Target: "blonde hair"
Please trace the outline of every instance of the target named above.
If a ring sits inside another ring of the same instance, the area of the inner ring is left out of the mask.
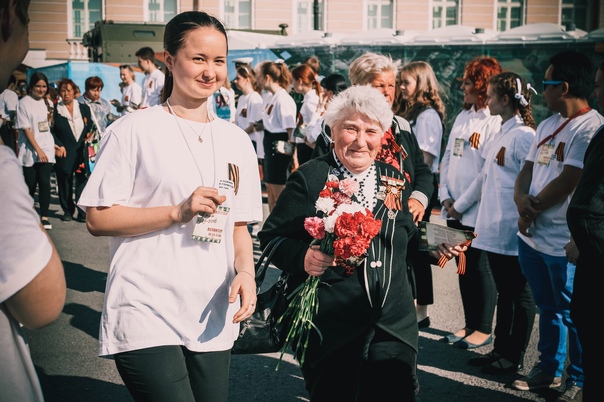
[[[403,101],[398,114],[410,121],[415,121],[420,113],[427,107],[432,107],[439,115],[441,121],[445,121],[445,106],[440,96],[441,89],[439,85],[432,67],[425,61],[415,61],[409,63],[402,67],[400,77],[403,72],[412,76],[416,83],[416,89],[409,99]]]
[[[349,78],[352,85],[366,85],[371,83],[376,76],[386,71],[391,71],[396,75],[400,65],[400,60],[393,61],[392,57],[370,52],[367,52],[354,60],[349,69]]]

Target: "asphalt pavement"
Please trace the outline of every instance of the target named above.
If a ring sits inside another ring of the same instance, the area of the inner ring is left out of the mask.
[[[85,402],[132,401],[111,359],[98,357],[98,329],[109,262],[108,238],[94,238],[87,232],[84,222],[62,222],[56,194],[53,194],[50,220],[54,228],[49,231],[64,264],[68,290],[66,304],[60,317],[51,325],[38,331],[28,331],[31,351],[47,402]],[[435,303],[429,310],[432,326],[420,332],[418,362],[418,374],[421,387],[417,402],[463,402],[467,401],[510,402],[530,401],[553,402],[558,395],[557,391],[550,390],[540,393],[516,391],[509,386],[520,375],[490,376],[467,364],[468,358],[489,352],[492,345],[468,351],[459,349],[439,341],[443,336],[464,326],[462,308],[455,265],[451,262],[443,269],[433,265]],[[229,402],[284,402],[309,401],[299,367],[291,354],[285,354],[278,370],[279,353],[259,355],[238,355],[232,357]],[[535,326],[525,360],[524,374],[528,372],[537,359],[536,344],[538,338],[537,315]],[[273,268],[267,277],[265,286],[278,277],[279,271]],[[255,241],[256,256],[260,255]]]

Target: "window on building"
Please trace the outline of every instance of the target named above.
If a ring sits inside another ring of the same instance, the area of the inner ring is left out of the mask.
[[[72,0],[72,17],[71,38],[83,38],[84,33],[94,28],[95,22],[102,20],[102,0]]]
[[[145,7],[144,20],[147,22],[167,22],[171,20],[176,14],[177,8],[177,0],[145,0]]]
[[[524,24],[524,0],[498,0],[497,21],[497,31],[504,31]]]
[[[224,0],[224,16],[223,18],[225,25],[228,29],[252,29],[251,18],[251,0]]]
[[[386,28],[393,28],[393,17],[394,11],[393,0],[366,0],[367,8],[367,29]]]
[[[314,19],[315,18],[314,5],[314,0],[294,0],[294,4],[296,15],[295,14],[296,22],[295,30],[297,33],[316,29],[315,28]],[[324,30],[325,0],[318,0],[318,25],[317,30]]]
[[[588,9],[587,4],[588,0],[562,0],[561,11],[561,25],[565,27],[572,23],[575,23],[576,28],[584,30],[591,30],[588,26]]]
[[[454,25],[458,24],[458,16],[459,0],[432,0],[432,28],[438,28],[450,25]]]

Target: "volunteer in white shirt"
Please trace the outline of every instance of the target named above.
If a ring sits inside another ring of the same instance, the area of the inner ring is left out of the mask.
[[[253,246],[246,224],[263,220],[261,193],[255,152],[247,134],[236,126],[208,113],[207,100],[227,78],[227,37],[225,28],[219,20],[203,12],[192,11],[178,14],[165,27],[165,63],[169,72],[164,103],[127,115],[108,127],[100,148],[95,168],[79,201],[80,206],[87,209],[87,223],[91,234],[110,237],[111,260],[101,321],[99,352],[101,356],[113,356],[123,381],[135,400],[189,401],[196,400],[227,402],[231,348],[239,333],[240,323],[254,313],[256,300]],[[203,58],[191,57],[203,53]]]
[[[570,301],[572,297],[575,265],[568,262],[564,248],[570,237],[566,219],[566,213],[572,195],[581,175],[585,153],[591,138],[604,122],[604,117],[589,107],[588,101],[593,89],[593,72],[590,58],[580,52],[566,51],[552,56],[543,81],[543,97],[549,110],[555,114],[541,122],[523,168],[516,181],[515,198],[518,212],[519,244],[519,259],[523,272],[529,283],[540,314],[539,325],[540,340],[538,346],[540,360],[528,376],[516,380],[513,385],[516,389],[531,390],[545,387],[554,388],[560,387],[566,363],[570,362],[566,371],[566,400],[573,400],[583,385],[582,350],[575,326],[570,317]]]
[[[139,108],[144,108],[161,104],[161,95],[165,79],[164,73],[158,69],[155,63],[155,53],[151,47],[143,47],[136,52],[138,65],[145,74],[141,85],[142,87],[142,100]]]
[[[477,236],[472,243],[472,247],[486,251],[490,267],[498,290],[494,348],[490,353],[469,359],[469,365],[480,366],[485,374],[500,375],[515,373],[523,364],[523,357],[532,333],[536,308],[530,288],[518,262],[517,222],[518,216],[513,200],[515,182],[535,137],[535,122],[532,116],[530,102],[533,89],[517,73],[505,72],[491,78],[487,87],[488,105],[491,114],[501,116],[503,123],[500,130],[485,147],[485,163],[482,170],[464,194],[454,202],[455,210],[462,211],[480,200],[475,230]]]
[[[268,199],[269,211],[273,208],[279,195],[284,188],[292,158],[292,152],[283,148],[293,145],[293,132],[296,125],[296,116],[297,112],[295,102],[288,92],[291,81],[291,74],[284,61],[280,59],[274,62],[263,63],[260,69],[261,82],[265,90],[272,95],[263,105],[262,122],[256,125],[257,130],[262,128],[264,132],[263,142],[265,154],[263,170]]]
[[[309,65],[303,64],[292,70],[293,84],[294,91],[303,95],[303,99],[301,107],[297,117],[297,125],[294,134],[294,142],[296,146],[296,151],[294,155],[294,168],[310,160],[313,151],[312,147],[308,145],[307,132],[308,127],[313,124],[320,118],[321,114],[316,112],[320,99],[319,97],[322,92],[322,88],[313,69]]]
[[[466,63],[461,89],[464,93],[464,110],[457,117],[451,130],[441,165],[439,197],[443,207],[441,216],[448,219],[446,225],[457,229],[474,231],[478,209],[478,203],[474,203],[462,213],[454,209],[454,202],[464,193],[481,170],[485,160],[484,149],[501,127],[501,116],[492,116],[486,104],[487,79],[503,71],[499,62],[492,57],[480,56]],[[492,343],[492,327],[497,295],[495,285],[485,252],[471,246],[466,253],[467,261],[465,275],[459,275],[459,285],[464,309],[465,327],[445,336],[442,340],[463,349],[472,349]]]

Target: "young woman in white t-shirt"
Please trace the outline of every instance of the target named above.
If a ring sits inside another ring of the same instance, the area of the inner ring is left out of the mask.
[[[134,71],[131,65],[120,65],[120,77],[122,80],[121,86],[122,96],[121,103],[116,100],[112,100],[111,102],[121,114],[123,116],[138,109],[142,101],[142,88],[139,84],[135,82],[135,76]]]
[[[49,85],[47,77],[42,73],[35,73],[31,76],[29,84],[30,93],[19,101],[16,111],[16,127],[19,131],[18,142],[18,158],[23,168],[23,174],[31,196],[34,197],[37,186],[38,190],[39,211],[41,218],[41,222],[45,229],[52,229],[52,225],[48,219],[51,191],[51,176],[55,159],[55,142],[51,131],[52,127],[52,119],[54,111],[54,105],[47,97]]]
[[[292,70],[293,84],[293,88],[295,92],[303,95],[303,101],[297,117],[297,124],[294,137],[294,142],[296,147],[296,151],[294,155],[294,163],[293,167],[296,168],[310,159],[314,148],[310,146],[306,134],[308,126],[320,118],[321,114],[317,111],[320,100],[320,96],[322,92],[322,88],[313,69],[309,65],[303,64]]]
[[[517,225],[518,215],[514,201],[515,182],[528,154],[535,137],[535,124],[531,110],[531,88],[517,73],[504,72],[489,79],[487,90],[487,102],[491,115],[502,117],[501,129],[485,148],[485,163],[482,170],[468,189],[453,205],[462,207],[480,199],[475,228],[477,236],[471,247],[486,251],[489,263],[498,291],[494,349],[487,354],[469,359],[470,365],[483,367],[482,371],[488,374],[513,374],[522,366],[524,354],[530,340],[536,312],[536,308],[530,287],[522,272],[518,259]]]
[[[285,185],[293,155],[284,153],[276,146],[286,144],[293,145],[293,132],[296,125],[296,117],[297,111],[295,102],[288,92],[291,81],[291,74],[286,64],[281,59],[274,62],[266,62],[261,65],[259,79],[267,93],[272,94],[263,105],[262,123],[256,124],[255,128],[264,130],[263,142],[265,155],[263,171],[267,194],[269,210],[271,211]]]
[[[237,126],[208,113],[207,100],[227,78],[227,34],[221,22],[204,12],[191,11],[178,14],[164,28],[164,58],[167,71],[162,103],[122,117],[106,129],[95,167],[78,204],[87,209],[87,226],[94,236],[111,236],[111,258],[100,328],[100,355],[113,357],[121,377],[135,400],[210,401],[227,402],[231,348],[239,333],[240,323],[254,313],[256,298],[253,246],[246,224],[262,220],[262,204],[256,156],[248,135]]]
[[[489,78],[503,71],[497,59],[486,56],[480,56],[468,62],[465,67],[461,87],[464,94],[464,110],[458,114],[451,130],[441,164],[439,195],[442,206],[442,217],[447,219],[447,225],[457,229],[474,231],[478,209],[478,202],[473,203],[462,210],[457,208],[454,203],[467,189],[480,172],[485,161],[484,149],[501,127],[501,116],[492,116],[486,104],[487,97],[486,92]],[[486,253],[471,246],[466,253],[467,261],[465,274],[459,276],[459,284],[465,318],[465,327],[446,336],[441,340],[463,349],[472,349],[492,343],[492,326],[497,296],[497,291],[487,259]]]
[[[419,146],[423,153],[425,163],[429,166],[434,176],[434,191],[422,220],[426,222],[430,221],[432,209],[438,205],[438,184],[437,175],[439,166],[444,127],[443,122],[445,118],[445,106],[440,97],[440,88],[435,75],[430,65],[423,61],[414,61],[403,66],[399,75],[402,103],[398,114],[408,120],[414,134],[417,138]],[[415,273],[416,289],[416,311],[419,328],[425,328],[430,326],[430,319],[428,315],[428,306],[434,303],[431,263],[431,257],[426,253],[415,253],[411,262]]]
[[[262,142],[264,134],[263,130],[256,130],[254,123],[262,119],[263,100],[260,94],[260,89],[254,71],[248,66],[243,65],[237,69],[237,74],[234,82],[237,87],[243,93],[238,98],[235,116],[235,123],[249,135],[256,150],[259,163],[259,168],[262,176],[262,161],[264,157],[264,150]]]

